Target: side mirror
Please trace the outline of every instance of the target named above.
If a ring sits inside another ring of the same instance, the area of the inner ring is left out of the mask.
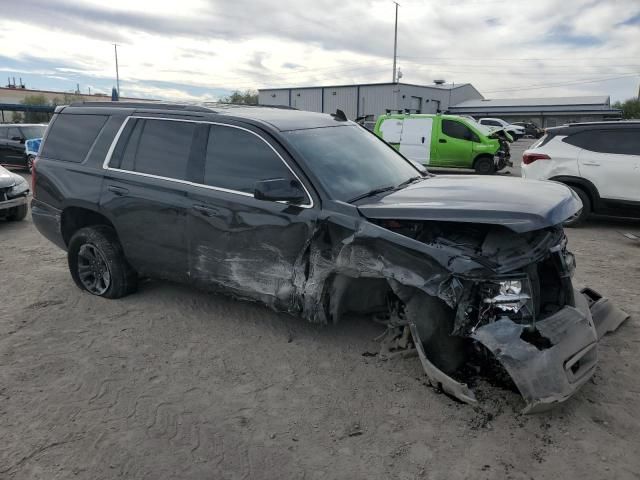
[[[305,192],[297,179],[290,179],[278,178],[276,179],[263,180],[256,182],[254,192],[254,198],[261,200],[265,200],[279,202],[286,202],[294,204],[300,204],[304,202],[306,198]]]

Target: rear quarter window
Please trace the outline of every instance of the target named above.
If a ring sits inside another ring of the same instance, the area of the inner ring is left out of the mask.
[[[42,148],[41,156],[47,158],[76,163],[80,163],[84,160],[108,118],[106,115],[91,115],[69,114],[62,113],[57,115],[51,127],[46,140]]]

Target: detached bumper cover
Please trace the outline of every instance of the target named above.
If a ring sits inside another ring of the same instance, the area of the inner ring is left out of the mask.
[[[540,342],[533,342],[522,339],[527,326],[518,324],[506,318],[484,326],[475,331],[472,338],[488,348],[509,374],[520,392],[526,404],[524,413],[533,413],[547,410],[568,399],[593,375],[597,362],[597,342],[605,334],[614,330],[629,317],[626,313],[612,305],[609,301],[590,289],[585,289],[580,292],[575,292],[576,307],[566,307],[546,319],[536,322],[537,330],[544,341]]]

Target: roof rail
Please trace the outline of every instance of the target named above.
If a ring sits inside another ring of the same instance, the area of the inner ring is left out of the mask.
[[[215,113],[211,108],[200,105],[163,102],[122,102],[118,101],[116,102],[106,101],[104,102],[75,102],[68,105],[71,107],[90,107],[135,108],[148,109],[171,110],[181,110]]]

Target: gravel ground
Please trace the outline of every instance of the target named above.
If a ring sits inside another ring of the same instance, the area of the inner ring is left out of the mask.
[[[116,478],[181,479],[334,479],[479,479],[640,478],[640,355],[640,245],[620,235],[623,230],[640,235],[640,223],[598,220],[567,233],[578,262],[576,284],[590,284],[632,315],[632,319],[602,342],[597,373],[572,400],[550,413],[523,417],[518,395],[482,384],[478,393],[483,400],[477,408],[460,404],[428,387],[417,358],[382,361],[362,354],[378,351],[374,340],[381,328],[364,319],[354,318],[334,327],[318,327],[253,304],[195,291],[184,286],[152,281],[144,283],[138,293],[118,301],[103,300],[77,290],[67,271],[65,254],[40,236],[29,219],[19,223],[0,222],[0,288],[3,293],[0,314],[0,479]]]

